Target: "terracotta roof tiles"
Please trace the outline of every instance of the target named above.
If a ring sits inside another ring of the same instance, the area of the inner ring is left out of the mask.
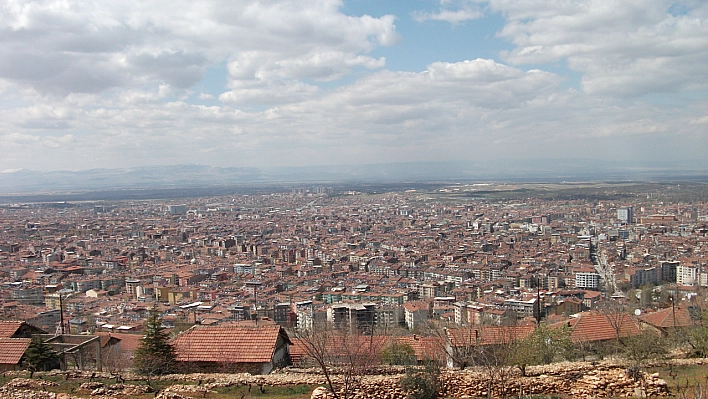
[[[675,310],[671,308],[662,309],[656,312],[643,315],[638,318],[640,320],[655,327],[661,328],[684,327],[689,327],[695,325],[687,308],[678,306]]]
[[[278,325],[264,325],[257,327],[239,326],[231,324],[223,324],[214,326],[203,326],[195,327],[183,333],[173,341],[176,349],[178,361],[245,363],[259,363],[270,362],[276,348],[276,344],[279,334],[285,334]]]
[[[22,321],[0,321],[0,338],[9,338],[13,336],[17,331],[23,323]]]
[[[0,364],[7,364],[14,365],[18,364],[31,342],[31,338],[0,338]]]
[[[358,335],[349,335],[339,332],[332,332],[329,336],[325,335],[321,338],[326,339],[324,346],[333,359],[338,359],[346,362],[348,357],[354,354],[363,356],[367,356],[380,353],[386,346],[391,341],[392,337],[379,335],[370,336]],[[309,355],[306,347],[307,345],[304,340],[294,338],[289,348],[291,358],[294,364],[305,359],[309,359]]]
[[[396,341],[401,344],[409,344],[413,349],[417,360],[421,361],[429,359],[438,359],[436,360],[444,359],[445,352],[444,351],[444,342],[438,337],[403,336],[396,338]]]
[[[528,326],[483,326],[472,328],[452,328],[447,330],[447,334],[450,340],[452,346],[465,346],[473,344],[478,345],[496,345],[508,343],[517,339],[522,339],[533,332],[534,326],[530,325]]]
[[[614,339],[618,337],[625,337],[640,334],[639,328],[629,315],[624,313],[606,314],[595,312],[584,312],[564,322],[553,325],[560,326],[565,323],[572,329],[571,340],[575,342],[579,342],[602,341]]]

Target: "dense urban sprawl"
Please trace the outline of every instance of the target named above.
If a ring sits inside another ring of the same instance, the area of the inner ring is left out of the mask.
[[[14,204],[0,207],[0,277],[2,281],[2,319],[18,320],[51,334],[95,334],[121,341],[124,350],[137,347],[150,307],[158,309],[165,327],[181,332],[193,325],[216,326],[235,321],[264,320],[291,329],[307,329],[319,323],[354,326],[362,333],[371,335],[393,330],[416,337],[432,322],[447,326],[527,326],[542,321],[550,326],[565,323],[573,328],[574,340],[614,337],[621,331],[600,331],[593,311],[621,302],[623,312],[635,316],[632,326],[643,321],[658,329],[700,318],[701,303],[694,303],[702,288],[708,286],[708,203],[667,200],[648,194],[623,201],[587,199],[491,199],[445,195],[466,190],[464,186],[450,186],[431,192],[407,191],[382,194],[364,194],[354,191],[334,193],[328,188],[297,188],[287,192],[178,200]],[[672,313],[670,323],[656,315],[668,308]]]

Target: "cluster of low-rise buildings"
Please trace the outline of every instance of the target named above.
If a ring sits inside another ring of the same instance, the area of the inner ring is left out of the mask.
[[[662,203],[659,198],[624,202],[576,200],[497,200],[446,198],[413,191],[373,195],[332,194],[330,190],[296,190],[286,193],[190,199],[178,202],[150,201],[8,205],[0,207],[0,273],[3,319],[21,320],[50,332],[139,332],[149,308],[156,306],[163,312],[165,325],[179,329],[197,323],[204,325],[266,317],[287,328],[309,327],[321,322],[356,324],[362,331],[403,328],[415,331],[432,319],[450,325],[487,324],[514,324],[525,319],[563,319],[613,300],[621,300],[638,308],[652,306],[635,290],[653,285],[651,303],[672,298],[687,301],[708,283],[707,257],[708,253],[708,203]]]

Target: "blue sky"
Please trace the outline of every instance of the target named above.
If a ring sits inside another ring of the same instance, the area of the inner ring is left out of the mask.
[[[345,2],[342,11],[348,15],[358,16],[369,15],[378,17],[389,14],[396,16],[396,30],[401,36],[400,42],[392,46],[378,48],[372,52],[373,57],[385,56],[387,60],[387,68],[394,70],[421,71],[430,63],[438,61],[456,62],[479,58],[487,58],[499,61],[499,51],[504,50],[511,50],[512,46],[507,42],[494,36],[504,25],[504,18],[497,12],[490,12],[479,19],[452,24],[445,21],[419,21],[414,18],[415,14],[421,12],[435,12],[440,7],[436,1],[383,1],[357,0]]]
[[[390,1],[354,0],[342,2],[341,12],[346,15],[359,17],[366,15],[379,18],[386,15],[394,15],[396,30],[400,36],[399,41],[392,45],[377,47],[368,53],[375,58],[386,57],[386,69],[398,71],[418,72],[424,70],[428,64],[442,60],[449,62],[460,62],[471,59],[482,58],[499,60],[499,52],[503,50],[510,51],[513,47],[507,42],[494,36],[504,25],[504,18],[497,12],[489,12],[481,18],[452,24],[445,21],[416,21],[415,14],[422,12],[436,12],[440,5],[434,1],[399,0]],[[221,64],[208,68],[202,81],[193,87],[194,90],[200,90],[216,95],[222,91],[227,78],[226,64]],[[352,83],[355,79],[367,71],[360,69],[349,75],[335,81],[325,81],[309,80],[308,82],[324,88],[330,88]],[[556,72],[571,76],[571,72],[566,70],[562,64],[551,66]],[[194,102],[214,104],[217,102],[200,100]],[[578,80],[572,80],[577,86]],[[197,99],[195,94],[191,99]]]
[[[0,11],[0,171],[112,168],[144,165],[194,163],[221,166],[279,166],[480,159],[589,158],[651,166],[657,158],[706,160],[708,144],[708,5],[701,1],[627,0],[622,2],[543,0],[411,0],[405,1],[341,0],[205,0],[198,2],[115,0],[95,1],[17,0]]]

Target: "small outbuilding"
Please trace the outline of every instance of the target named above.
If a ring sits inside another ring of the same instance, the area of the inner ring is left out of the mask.
[[[176,352],[178,366],[185,372],[248,372],[252,374],[267,374],[277,367],[282,367],[291,364],[289,349],[291,342],[285,330],[277,324],[245,325],[233,323],[226,323],[218,325],[202,326],[195,326],[179,335],[173,342]]]
[[[21,369],[21,359],[31,342],[31,338],[0,338],[0,372],[17,370]]]

